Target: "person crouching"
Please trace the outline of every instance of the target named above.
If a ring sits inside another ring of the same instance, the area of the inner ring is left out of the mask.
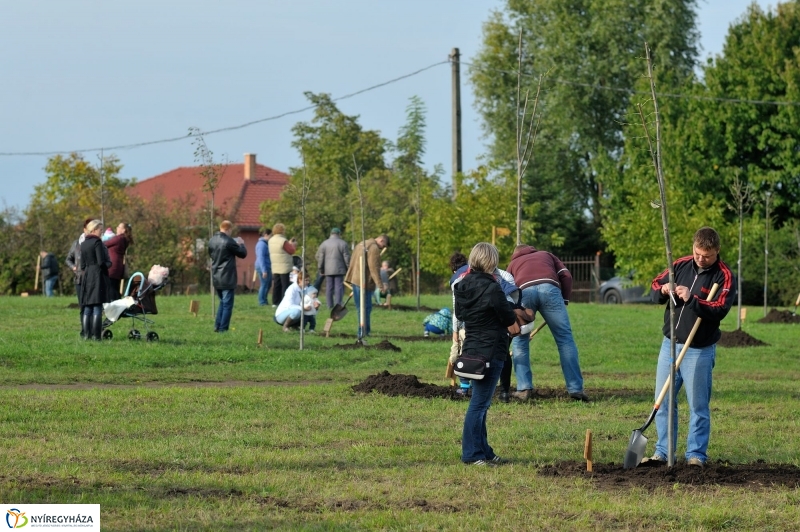
[[[295,282],[291,283],[286,290],[276,310],[274,319],[276,323],[283,326],[283,331],[287,332],[292,328],[299,326],[303,309],[303,299],[304,295],[302,286],[304,285],[305,279],[303,273],[298,271]]]

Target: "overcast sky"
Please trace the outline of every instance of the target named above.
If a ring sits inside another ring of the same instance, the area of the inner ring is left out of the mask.
[[[191,141],[185,137],[190,126],[209,131],[275,117],[309,106],[303,91],[327,92],[337,98],[431,67],[423,72],[337,102],[343,113],[360,116],[360,125],[395,140],[411,96],[419,95],[427,107],[427,167],[442,163],[449,178],[451,167],[451,66],[444,64],[452,48],[459,47],[464,62],[472,61],[480,45],[481,27],[491,11],[505,4],[498,0],[225,0],[0,0],[0,153],[43,153],[36,155],[0,155],[0,208],[28,206],[34,186],[45,181],[44,167],[50,152],[106,148],[177,138],[181,140],[111,150],[123,163],[122,177],[144,179],[180,166],[195,166]],[[256,153],[258,162],[282,171],[299,164],[298,155],[291,146],[293,124],[311,119],[313,111],[307,110],[231,131],[208,135],[205,139],[217,158],[241,163],[245,152]],[[699,0],[699,24],[703,58],[720,53],[729,24],[745,12],[748,0]],[[464,170],[475,168],[485,146],[464,67],[462,71],[462,126]],[[96,164],[100,152],[83,151],[85,157]],[[762,8],[775,4],[761,0]]]

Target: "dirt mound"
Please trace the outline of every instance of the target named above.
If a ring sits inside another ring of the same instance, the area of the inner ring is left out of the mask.
[[[460,398],[455,394],[456,389],[448,386],[439,386],[434,384],[422,383],[413,375],[392,375],[387,370],[381,373],[370,376],[361,383],[351,387],[355,392],[368,393],[375,391],[391,396],[405,396],[427,398],[440,398],[453,399]]]
[[[773,307],[765,317],[756,321],[759,323],[800,323],[800,315],[793,315],[791,311],[786,310],[780,311],[774,308]]]
[[[760,460],[755,463],[747,464],[734,464],[709,462],[702,468],[689,466],[684,463],[676,463],[671,469],[664,465],[651,465],[644,463],[631,470],[625,470],[621,464],[593,464],[593,472],[587,472],[585,462],[563,462],[541,468],[538,474],[551,477],[583,477],[591,479],[596,486],[603,489],[615,489],[633,487],[641,487],[652,490],[658,488],[672,489],[675,483],[697,486],[722,486],[741,487],[749,489],[764,489],[776,486],[784,486],[792,488],[800,487],[800,468],[787,464],[768,464]]]
[[[452,336],[448,335],[432,335],[428,337],[425,337],[421,334],[417,335],[402,336],[396,335],[378,335],[386,339],[393,340],[398,340],[415,342],[417,341],[440,342],[452,342]],[[332,333],[328,337],[335,338],[347,338],[355,340],[356,339],[356,335],[344,333]]]
[[[401,348],[394,345],[386,339],[380,342],[375,344],[371,344],[367,343],[367,345],[357,342],[357,341],[351,344],[339,344],[331,347],[341,349],[371,349],[392,351],[396,352],[400,352]]]
[[[421,306],[418,310],[416,306],[409,306],[397,304],[392,304],[391,307],[383,305],[377,305],[373,306],[373,310],[380,309],[388,310],[409,311],[413,311],[438,312],[441,308],[433,308],[426,306]]]
[[[741,330],[734,330],[736,331],[728,332],[722,331],[720,340],[716,344],[723,347],[739,347],[762,346],[766,346],[767,344],[753,337],[747,333]]]
[[[77,303],[69,303],[66,308],[69,309],[77,309],[82,307]]]

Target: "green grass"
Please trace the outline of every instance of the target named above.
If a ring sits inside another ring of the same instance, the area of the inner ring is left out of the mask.
[[[469,469],[459,462],[461,428],[466,402],[355,394],[350,387],[381,371],[416,375],[421,381],[446,385],[443,375],[449,343],[392,341],[402,352],[336,349],[355,338],[306,337],[302,352],[297,334],[284,334],[271,318],[272,310],[256,306],[256,295],[237,296],[230,333],[214,335],[209,296],[202,296],[200,316],[189,314],[189,297],[159,297],[155,328],[162,340],[156,343],[127,341],[128,321],[113,325],[114,341],[98,343],[78,340],[78,310],[66,308],[73,298],[2,298],[0,328],[0,503],[100,503],[104,530],[798,530],[800,490],[777,487],[759,490],[678,485],[652,493],[639,489],[600,490],[586,479],[539,477],[541,465],[582,459],[585,430],[593,429],[595,463],[621,463],[630,432],[642,424],[651,409],[662,309],[652,306],[569,305],[588,393],[597,399],[587,404],[563,400],[491,406],[488,423],[490,443],[513,463],[497,469]],[[745,463],[759,461],[800,464],[799,327],[756,323],[761,309],[751,308],[743,330],[771,345],[757,348],[718,349],[712,405],[713,429],[709,453],[712,460]],[[563,389],[564,385],[552,336],[545,330],[532,341],[535,386]],[[374,338],[421,334],[424,313],[374,310]],[[355,307],[331,332],[355,333]],[[449,303],[449,296],[424,296],[421,304],[439,308]],[[686,422],[682,408],[678,454],[682,454]],[[722,330],[734,330],[736,320],[730,315]],[[264,330],[264,347],[256,346],[259,328]],[[412,298],[395,298],[394,302],[413,306]]]

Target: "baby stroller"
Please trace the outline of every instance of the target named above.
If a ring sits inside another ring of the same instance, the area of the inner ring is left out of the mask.
[[[120,299],[104,305],[106,319],[103,324],[103,339],[113,339],[113,332],[108,328],[121,317],[131,317],[132,325],[127,337],[132,340],[142,339],[141,331],[136,327],[136,321],[140,322],[145,330],[145,337],[147,341],[159,341],[159,336],[155,331],[151,331],[149,327],[155,324],[148,316],[158,314],[156,303],[156,293],[166,285],[168,279],[166,275],[161,278],[161,282],[157,284],[148,279],[140,272],[135,272],[129,279],[124,296]]]

